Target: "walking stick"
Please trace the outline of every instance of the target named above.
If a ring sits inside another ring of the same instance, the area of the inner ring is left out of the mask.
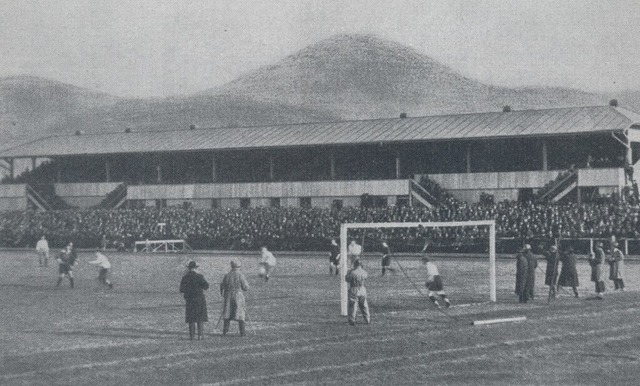
[[[249,318],[249,315],[246,309],[245,310],[246,318],[249,323],[251,329],[254,335],[258,335],[257,334],[253,325],[253,320]]]

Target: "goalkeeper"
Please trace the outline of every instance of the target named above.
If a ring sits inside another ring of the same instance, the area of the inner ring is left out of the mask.
[[[382,242],[383,255],[381,263],[381,276],[384,276],[387,270],[391,272],[395,273],[395,269],[391,267],[391,262],[392,256],[390,248],[386,242]]]
[[[428,295],[429,298],[439,309],[441,306],[438,302],[436,295],[438,295],[444,303],[445,307],[448,308],[452,305],[451,304],[443,288],[443,282],[437,267],[427,256],[423,256],[422,261],[426,268],[427,272],[427,279],[425,284],[428,290],[429,290]]]

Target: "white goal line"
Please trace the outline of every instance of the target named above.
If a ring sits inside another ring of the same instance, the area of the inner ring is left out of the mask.
[[[346,317],[348,304],[348,287],[345,278],[346,273],[348,269],[348,231],[351,229],[394,228],[415,228],[422,227],[427,228],[450,227],[470,227],[487,226],[489,229],[489,293],[491,303],[497,301],[496,290],[496,237],[495,233],[496,227],[495,220],[473,220],[471,221],[433,222],[405,222],[361,223],[342,223],[340,230],[340,269],[341,281],[340,285],[341,299],[341,315]]]

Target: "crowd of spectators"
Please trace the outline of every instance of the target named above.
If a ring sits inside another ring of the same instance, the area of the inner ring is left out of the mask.
[[[265,244],[275,250],[327,250],[330,239],[338,237],[340,224],[346,222],[397,222],[454,221],[496,219],[496,236],[506,238],[607,238],[613,235],[619,238],[639,238],[639,207],[625,203],[547,204],[508,202],[469,204],[457,201],[431,209],[421,207],[399,206],[371,208],[347,207],[339,209],[317,208],[241,208],[198,209],[178,207],[112,210],[85,209],[79,210],[7,212],[0,214],[0,247],[32,247],[42,235],[46,235],[51,245],[61,247],[70,241],[82,248],[93,248],[101,245],[105,237],[109,247],[132,248],[133,241],[183,238],[195,249],[256,249]],[[419,250],[426,240],[430,240],[432,249],[441,246],[455,246],[461,250],[480,244],[487,243],[486,228],[463,228],[361,230],[348,236],[365,241],[365,246],[385,240],[397,250]]]

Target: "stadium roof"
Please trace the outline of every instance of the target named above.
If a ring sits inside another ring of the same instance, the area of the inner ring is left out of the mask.
[[[111,154],[273,148],[305,146],[363,144],[374,143],[402,143],[424,141],[528,137],[622,131],[640,123],[640,115],[620,107],[599,106],[587,107],[444,115],[434,116],[317,123],[294,124],[271,126],[203,129],[188,129],[167,131],[127,132],[55,136],[35,140],[0,152],[1,158],[44,157],[97,154]]]

